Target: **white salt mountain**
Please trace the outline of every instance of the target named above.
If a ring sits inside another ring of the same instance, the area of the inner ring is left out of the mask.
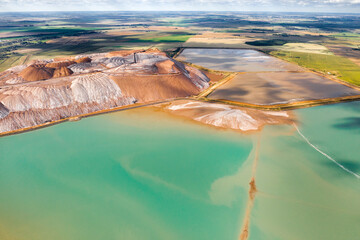
[[[28,65],[17,66],[0,73],[0,132],[6,132],[38,125],[56,120],[132,104],[136,102],[142,102],[162,100],[170,98],[183,97],[197,94],[209,86],[209,78],[197,69],[184,65],[168,57],[163,52],[151,50],[151,51],[116,52],[84,55],[70,59],[54,60],[41,60]]]

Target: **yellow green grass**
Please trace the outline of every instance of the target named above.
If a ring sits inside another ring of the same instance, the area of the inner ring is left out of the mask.
[[[285,44],[277,47],[277,50],[286,51],[301,52],[308,53],[327,54],[332,55],[331,51],[330,51],[324,46],[318,44],[308,43],[287,43]]]
[[[168,34],[166,35],[160,35],[151,37],[143,36],[139,36],[138,38],[130,37],[126,39],[128,39],[132,42],[152,42],[156,43],[163,42],[184,42],[188,40],[192,35],[176,34]]]
[[[348,59],[340,56],[334,55],[330,55],[311,53],[298,52],[278,51],[273,51],[269,53],[276,57],[283,59],[287,61],[296,63],[299,65],[315,71],[319,71],[328,74],[332,74],[336,76],[340,79],[349,83],[354,84],[360,86],[360,66],[359,66]]]
[[[8,58],[0,60],[0,72],[1,72],[9,68],[14,66],[23,64],[23,62],[26,58],[26,56],[13,56]]]

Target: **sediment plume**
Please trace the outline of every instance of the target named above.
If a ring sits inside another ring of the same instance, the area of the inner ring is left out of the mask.
[[[250,185],[249,196],[252,201],[254,200],[256,192],[257,192],[257,190],[255,182],[255,178],[253,176],[249,184]]]
[[[257,166],[259,158],[260,143],[261,139],[261,135],[259,135],[256,145],[255,154],[252,167],[252,175],[249,184],[248,198],[247,203],[245,215],[243,220],[243,224],[240,232],[239,239],[242,240],[247,240],[250,234],[249,229],[251,213],[254,204],[255,196],[257,192],[257,189],[255,181],[256,173]]]
[[[249,184],[250,186],[250,188],[248,193],[249,195],[246,210],[244,219],[243,224],[239,238],[241,240],[247,240],[249,236],[249,229],[251,213],[253,206],[255,198],[255,193],[256,195],[257,190],[255,182],[255,177],[253,176]]]
[[[117,107],[133,104],[137,102],[149,102],[193,95],[197,94],[209,85],[209,79],[201,72],[196,69],[188,67],[169,58],[165,54],[155,51],[135,51],[122,53],[117,51],[116,56],[110,57],[108,53],[103,53],[84,55],[74,57],[75,61],[68,60],[57,61],[53,60],[39,60],[34,64],[16,67],[0,73],[0,132],[9,132],[19,129],[31,127],[53,121]]]

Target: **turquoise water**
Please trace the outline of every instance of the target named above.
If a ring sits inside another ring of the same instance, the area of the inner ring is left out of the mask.
[[[350,103],[338,104],[300,110],[301,116],[302,133],[310,138],[311,142],[337,161],[340,164],[359,176],[360,174],[360,102],[354,102]],[[334,177],[344,177],[345,174],[348,178],[348,174],[346,171],[338,172],[337,170],[338,166],[332,162],[326,162],[324,167],[333,168],[334,171],[328,174],[333,174]]]
[[[256,197],[251,220],[250,239],[315,239],[335,239],[357,240],[360,235],[360,179],[356,176],[360,174],[360,102],[353,102],[297,110],[296,113],[300,121],[297,125],[302,136],[291,126],[268,127],[263,131],[257,173],[257,185],[259,192]]]
[[[0,138],[0,239],[53,240],[62,239],[233,239],[237,237],[247,194],[247,185],[248,177],[244,177],[243,188],[239,186],[230,196],[221,195],[220,189],[212,189],[213,181],[225,175],[232,174],[235,170],[244,164],[252,148],[253,137],[241,137],[232,131],[220,131],[203,126],[192,124],[176,118],[170,118],[163,113],[137,110],[110,114],[84,119],[78,122],[66,123],[35,131],[7,137]]]
[[[250,218],[250,239],[256,240],[269,239],[357,239],[360,234],[360,180],[356,176],[360,171],[360,125],[360,102],[310,108],[294,111],[299,119],[297,126],[301,134],[292,126],[267,126],[261,133],[249,135],[228,130],[220,130],[170,116],[165,113],[148,109],[131,110],[92,117],[76,122],[69,122],[26,133],[0,138],[0,239],[38,240],[153,239],[238,239],[243,223],[248,197],[249,184],[256,150],[259,154],[255,175],[258,190]]]

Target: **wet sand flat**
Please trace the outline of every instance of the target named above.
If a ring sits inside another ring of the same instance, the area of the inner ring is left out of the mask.
[[[179,55],[178,60],[182,60],[188,62],[208,68],[221,71],[244,72],[251,72],[274,71],[303,71],[303,69],[295,65],[267,55],[258,51],[254,50],[246,49],[216,49],[196,48],[186,49]]]
[[[359,95],[360,91],[330,80],[326,78],[310,72],[299,72],[295,73],[291,72],[271,72],[267,73],[248,73],[240,74],[234,78],[234,79],[218,88],[207,97],[211,99],[221,99],[262,105],[266,105],[288,103],[300,101],[350,96]]]

